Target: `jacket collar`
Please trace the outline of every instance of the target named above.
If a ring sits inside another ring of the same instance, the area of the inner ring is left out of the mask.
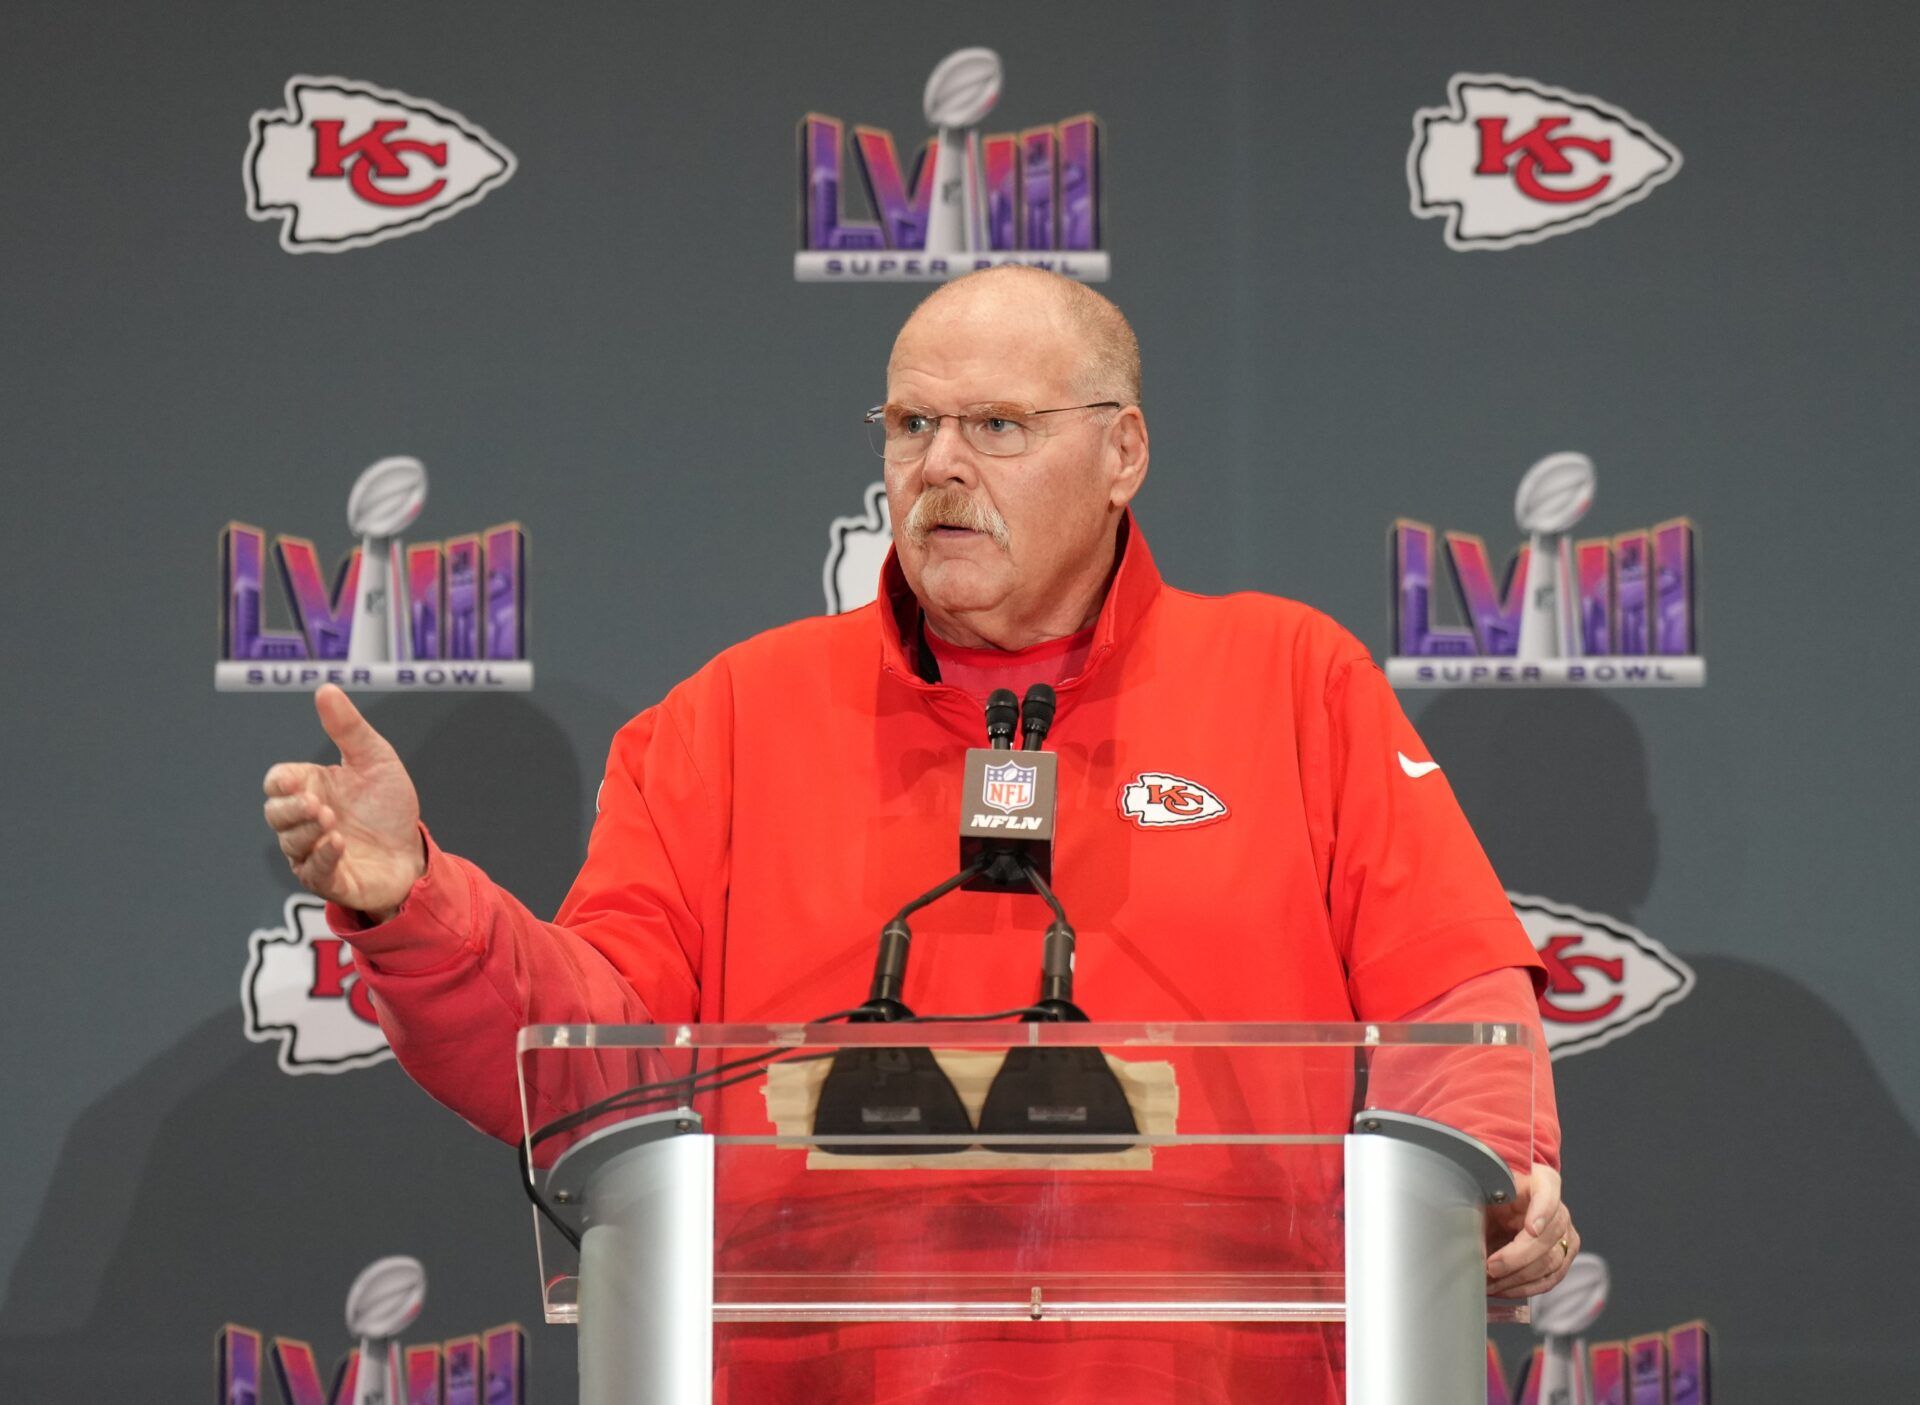
[[[1098,672],[1119,645],[1132,636],[1160,594],[1164,584],[1137,522],[1128,508],[1118,528],[1121,538],[1120,559],[1095,624],[1093,643],[1083,674],[1063,686],[1062,693],[1068,695]],[[883,671],[918,689],[950,693],[966,702],[970,714],[976,707],[960,690],[922,680],[917,665],[922,608],[906,582],[895,548],[890,548],[881,571],[877,617],[881,638]]]

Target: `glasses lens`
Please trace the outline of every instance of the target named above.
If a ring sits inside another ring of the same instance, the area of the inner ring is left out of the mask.
[[[969,443],[981,454],[999,457],[1017,456],[1025,452],[1033,441],[1033,432],[1025,421],[1010,415],[978,414],[966,416],[962,422]]]
[[[891,405],[884,410],[877,423],[871,426],[877,447],[884,457],[894,460],[911,460],[922,456],[937,433],[939,419],[926,413]]]
[[[865,427],[867,439],[875,453],[885,457],[888,450],[886,426],[883,416],[871,416],[866,420]]]

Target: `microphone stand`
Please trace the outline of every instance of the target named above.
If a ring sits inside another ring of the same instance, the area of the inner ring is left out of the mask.
[[[901,1132],[956,1137],[975,1130],[954,1087],[927,1048],[864,1048],[839,1050],[824,1080],[814,1122],[815,1134],[870,1136]],[[1132,1109],[1103,1052],[1096,1048],[1025,1046],[1011,1049],[989,1088],[977,1131],[986,1135],[1023,1135],[1061,1131],[1137,1136],[1138,1128]],[[1062,904],[1032,855],[1011,842],[990,844],[958,872],[907,903],[883,926],[868,998],[848,1019],[854,1023],[888,1023],[916,1019],[902,997],[912,935],[908,918],[984,872],[1005,874],[1009,884],[1022,879],[1053,912],[1043,939],[1040,996],[1027,1017],[1048,1022],[1088,1022],[1088,1016],[1072,1001],[1076,936]],[[1036,683],[1018,706],[1010,690],[995,690],[986,703],[988,742],[995,751],[1009,751],[1017,717],[1026,751],[1040,750],[1056,711],[1052,688]],[[822,1148],[851,1154],[905,1154],[960,1150],[959,1146],[872,1145],[855,1142]],[[997,1149],[1057,1154],[1092,1154],[1127,1150],[1131,1141],[1106,1144],[1015,1145]]]
[[[1137,1135],[1139,1130],[1133,1109],[1103,1051],[1094,1047],[1021,1045],[1010,1050],[990,1086],[977,1127],[982,1135],[1028,1135],[1063,1132]],[[1076,937],[1059,900],[1029,855],[1020,856],[1027,880],[1055,914],[1043,938],[1041,993],[1035,1007],[1048,1022],[1088,1022],[1088,1016],[1072,1001]],[[1132,1141],[1090,1144],[1083,1140],[1070,1143],[990,1145],[986,1149],[1015,1154],[1099,1154],[1130,1150]]]
[[[823,1080],[813,1122],[813,1134],[855,1137],[850,1143],[821,1143],[823,1151],[860,1155],[901,1155],[950,1153],[963,1149],[958,1143],[941,1146],[902,1144],[877,1145],[857,1138],[887,1135],[966,1136],[973,1132],[973,1123],[950,1079],[926,1047],[861,1047],[837,1050]],[[895,1023],[916,1018],[901,998],[912,936],[907,918],[968,881],[987,865],[986,854],[904,905],[883,927],[868,999],[848,1017],[850,1023]]]

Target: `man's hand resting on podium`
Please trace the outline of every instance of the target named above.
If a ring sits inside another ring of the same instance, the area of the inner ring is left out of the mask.
[[[264,813],[295,876],[308,891],[380,923],[393,915],[425,870],[425,849],[419,830],[419,804],[415,787],[392,745],[373,729],[341,689],[328,683],[315,692],[315,705],[323,728],[342,753],[340,764],[328,766],[296,762],[280,762],[266,772]]]
[[[1558,1285],[1580,1248],[1580,1237],[1561,1198],[1561,1179],[1557,1170],[1536,1162],[1530,1174],[1516,1176],[1517,1193],[1511,1205],[1496,1207],[1489,1215],[1489,1248],[1494,1250],[1487,1261],[1488,1296],[1508,1298],[1535,1296]]]

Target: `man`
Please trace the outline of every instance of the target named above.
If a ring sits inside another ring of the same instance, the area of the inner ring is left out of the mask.
[[[1129,506],[1149,467],[1136,341],[1117,307],[1056,274],[1008,266],[948,283],[913,312],[892,347],[885,406],[869,417],[881,441],[895,543],[874,606],[775,630],[726,651],[615,738],[585,864],[553,925],[540,922],[472,865],[434,847],[401,761],[336,688],[315,699],[341,765],[279,764],[266,774],[266,816],[300,881],[329,901],[399,1059],[426,1088],[496,1137],[519,1135],[512,1034],[530,1022],[797,1021],[857,1003],[881,921],[951,869],[962,749],[982,740],[981,700],[992,687],[1053,683],[1060,699],[1050,745],[1061,754],[1056,884],[1079,929],[1078,996],[1097,1019],[1537,1021],[1527,972],[1539,965],[1448,789],[1362,646],[1323,615],[1271,596],[1195,597],[1163,586]],[[1147,1326],[1079,1334],[961,1323],[894,1351],[879,1328],[803,1345],[756,1377],[745,1351],[733,1399],[987,1400],[1039,1388],[1051,1398],[1223,1400],[1285,1378],[1292,1399],[1336,1399],[1339,1364],[1324,1335]],[[1031,896],[957,893],[920,915],[906,998],[917,1010],[992,1011],[1032,999],[1045,909]],[[1557,1131],[1543,1054],[1532,1165],[1512,1149],[1522,1193],[1488,1266],[1489,1292],[1527,1296],[1558,1283],[1579,1244],[1558,1188]],[[845,820],[843,833],[815,845],[823,815]]]

